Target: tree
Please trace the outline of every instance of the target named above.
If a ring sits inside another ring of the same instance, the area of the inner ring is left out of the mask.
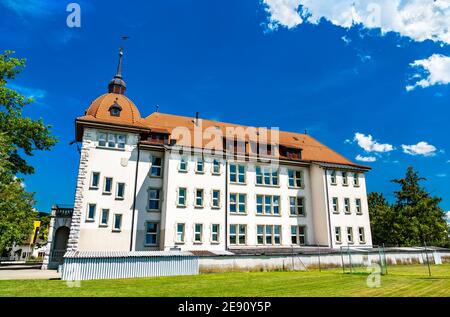
[[[395,192],[396,201],[391,207],[380,193],[371,193],[368,197],[373,239],[374,244],[378,244],[385,243],[389,245],[408,246],[413,246],[422,245],[426,243],[430,245],[445,245],[449,243],[448,238],[448,226],[446,220],[446,213],[438,206],[443,199],[433,196],[427,192],[425,188],[420,185],[420,181],[426,181],[412,167],[408,167],[404,178],[391,181],[400,185],[400,190]]]
[[[20,243],[31,235],[33,227],[33,222],[36,218],[37,214],[32,207],[34,203],[33,194],[25,192],[23,181],[17,174],[34,174],[34,168],[26,162],[26,157],[32,155],[37,150],[49,150],[57,142],[50,132],[50,126],[45,125],[41,119],[37,120],[22,116],[24,107],[32,103],[33,99],[23,96],[18,92],[6,86],[9,81],[14,79],[25,67],[25,60],[14,57],[12,51],[5,51],[0,57],[0,254],[7,247],[15,243]]]

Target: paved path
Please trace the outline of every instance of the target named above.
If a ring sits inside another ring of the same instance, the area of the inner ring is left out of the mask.
[[[24,269],[22,270],[0,270],[0,280],[12,280],[35,279],[57,279],[62,277],[56,270],[51,270],[29,269]]]

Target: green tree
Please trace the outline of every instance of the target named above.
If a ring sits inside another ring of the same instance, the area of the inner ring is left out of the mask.
[[[25,64],[25,60],[14,57],[14,51],[5,51],[0,57],[0,253],[8,246],[15,242],[20,243],[27,238],[32,231],[33,223],[37,216],[32,207],[34,203],[33,194],[26,192],[23,186],[23,179],[17,178],[18,174],[34,174],[34,168],[26,162],[26,157],[31,156],[37,150],[50,150],[57,140],[50,134],[50,126],[45,125],[41,119],[35,120],[23,116],[23,108],[32,103],[33,99],[24,96],[7,86],[8,82],[14,79],[16,75],[23,71]]]
[[[442,199],[431,195],[419,182],[427,180],[419,176],[419,173],[414,170],[413,167],[408,167],[404,178],[392,180],[392,182],[400,185],[400,190],[395,192],[396,202],[391,206],[381,194],[371,192],[368,196],[369,212],[371,219],[371,224],[373,240],[373,244],[382,244],[402,246],[418,246],[426,243],[430,245],[443,246],[448,245],[448,226],[446,220],[446,214],[439,206]]]

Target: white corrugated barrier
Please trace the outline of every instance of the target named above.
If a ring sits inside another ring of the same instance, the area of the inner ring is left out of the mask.
[[[188,275],[195,275],[199,273],[199,264],[198,257],[188,252],[162,251],[122,252],[71,251],[70,251],[65,254],[62,275],[62,280],[77,281],[81,280],[110,279],[127,278],[161,276]]]

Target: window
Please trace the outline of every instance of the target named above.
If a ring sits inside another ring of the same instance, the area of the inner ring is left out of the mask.
[[[203,226],[202,224],[195,224],[194,227],[194,242],[200,243],[202,242],[202,238]]]
[[[150,246],[156,246],[158,243],[158,223],[157,223],[150,222],[146,223],[146,228],[145,245]]]
[[[102,209],[101,217],[100,222],[100,226],[108,226],[109,214],[109,209]]]
[[[219,175],[220,174],[221,166],[219,161],[215,159],[214,161],[213,159],[212,168],[212,174],[217,175]]]
[[[109,177],[105,177],[104,188],[103,193],[106,194],[111,194],[112,190],[113,178]]]
[[[242,194],[230,193],[230,204],[229,208],[231,213],[246,213],[246,194]]]
[[[110,115],[112,116],[119,117],[122,110],[121,106],[116,102],[109,108]]]
[[[335,213],[339,213],[339,199],[337,197],[333,197],[332,200],[333,208],[333,212]]]
[[[178,191],[177,205],[181,207],[185,207],[186,205],[186,188],[179,188]]]
[[[246,225],[239,224],[241,225],[230,225],[230,234],[229,232],[230,245],[245,245],[246,243]]]
[[[353,228],[351,227],[347,227],[347,239],[348,243],[353,243]]]
[[[185,224],[183,223],[178,223],[177,225],[176,238],[176,242],[183,243],[185,238]]]
[[[348,173],[346,172],[342,172],[342,183],[344,186],[348,186]]]
[[[335,237],[336,243],[342,243],[341,232],[341,228],[339,227],[335,227]]]
[[[101,147],[124,149],[125,148],[126,140],[126,136],[125,134],[121,134],[111,133],[100,132],[98,135],[98,146]]]
[[[124,199],[125,189],[125,183],[117,183],[116,198],[117,199]]]
[[[179,164],[179,167],[178,168],[180,172],[186,172],[187,170],[187,161],[185,157],[181,157]]]
[[[256,209],[257,214],[272,215],[279,215],[280,213],[280,196],[262,195],[258,195],[257,194],[256,199],[257,204]]]
[[[161,200],[160,189],[156,189],[152,188],[148,190],[148,210],[153,211],[159,211],[161,206],[160,202]]]
[[[357,198],[356,200],[355,198],[355,203],[356,213],[360,215],[361,213],[362,215],[361,199]]]
[[[300,171],[288,170],[289,186],[290,187],[292,187],[299,188],[303,186],[303,182],[302,171]]]
[[[211,227],[211,241],[214,243],[218,243],[219,241],[219,235],[220,225],[218,224],[212,224]]]
[[[330,175],[331,180],[331,184],[334,185],[338,184],[337,183],[336,171],[332,171]]]
[[[290,197],[290,213],[291,215],[304,216],[306,215],[305,209],[304,198],[302,197]]]
[[[257,166],[256,169],[256,183],[257,185],[278,186],[279,184],[279,173],[278,169],[274,168],[263,167]]]
[[[88,211],[86,219],[88,221],[94,221],[95,219],[96,208],[96,204],[88,204]]]
[[[98,145],[101,147],[106,147],[107,139],[107,134],[105,133],[99,133],[98,138]]]
[[[346,214],[350,214],[351,213],[350,206],[350,199],[348,198],[344,198],[344,210]]]
[[[202,189],[196,189],[195,192],[195,207],[203,207],[203,202],[204,190]]]
[[[304,226],[291,226],[291,241],[292,245],[305,245],[306,243],[306,227]]]
[[[358,230],[359,239],[359,243],[364,244],[365,242],[365,234],[364,229],[363,227],[359,227]]]
[[[245,184],[246,180],[245,173],[245,167],[244,165],[232,164],[230,166],[230,182],[235,183]]]
[[[152,163],[150,175],[152,177],[161,177],[162,175],[162,158],[160,157],[152,157]]]
[[[90,188],[93,189],[97,189],[99,184],[100,177],[100,173],[98,172],[92,172],[91,179],[91,183]]]
[[[202,158],[197,158],[196,167],[196,172],[199,173],[204,173],[204,162]]]
[[[220,190],[212,190],[212,207],[215,208],[220,208]]]
[[[257,243],[260,245],[279,245],[281,242],[281,226],[277,225],[257,225]]]
[[[117,147],[120,149],[124,149],[125,147],[126,140],[126,136],[121,134],[118,134],[117,137]]]
[[[113,231],[121,231],[122,219],[122,215],[120,214],[115,214],[114,217],[114,224]]]
[[[358,173],[354,173],[353,176],[353,183],[354,187],[359,187],[359,175]]]

